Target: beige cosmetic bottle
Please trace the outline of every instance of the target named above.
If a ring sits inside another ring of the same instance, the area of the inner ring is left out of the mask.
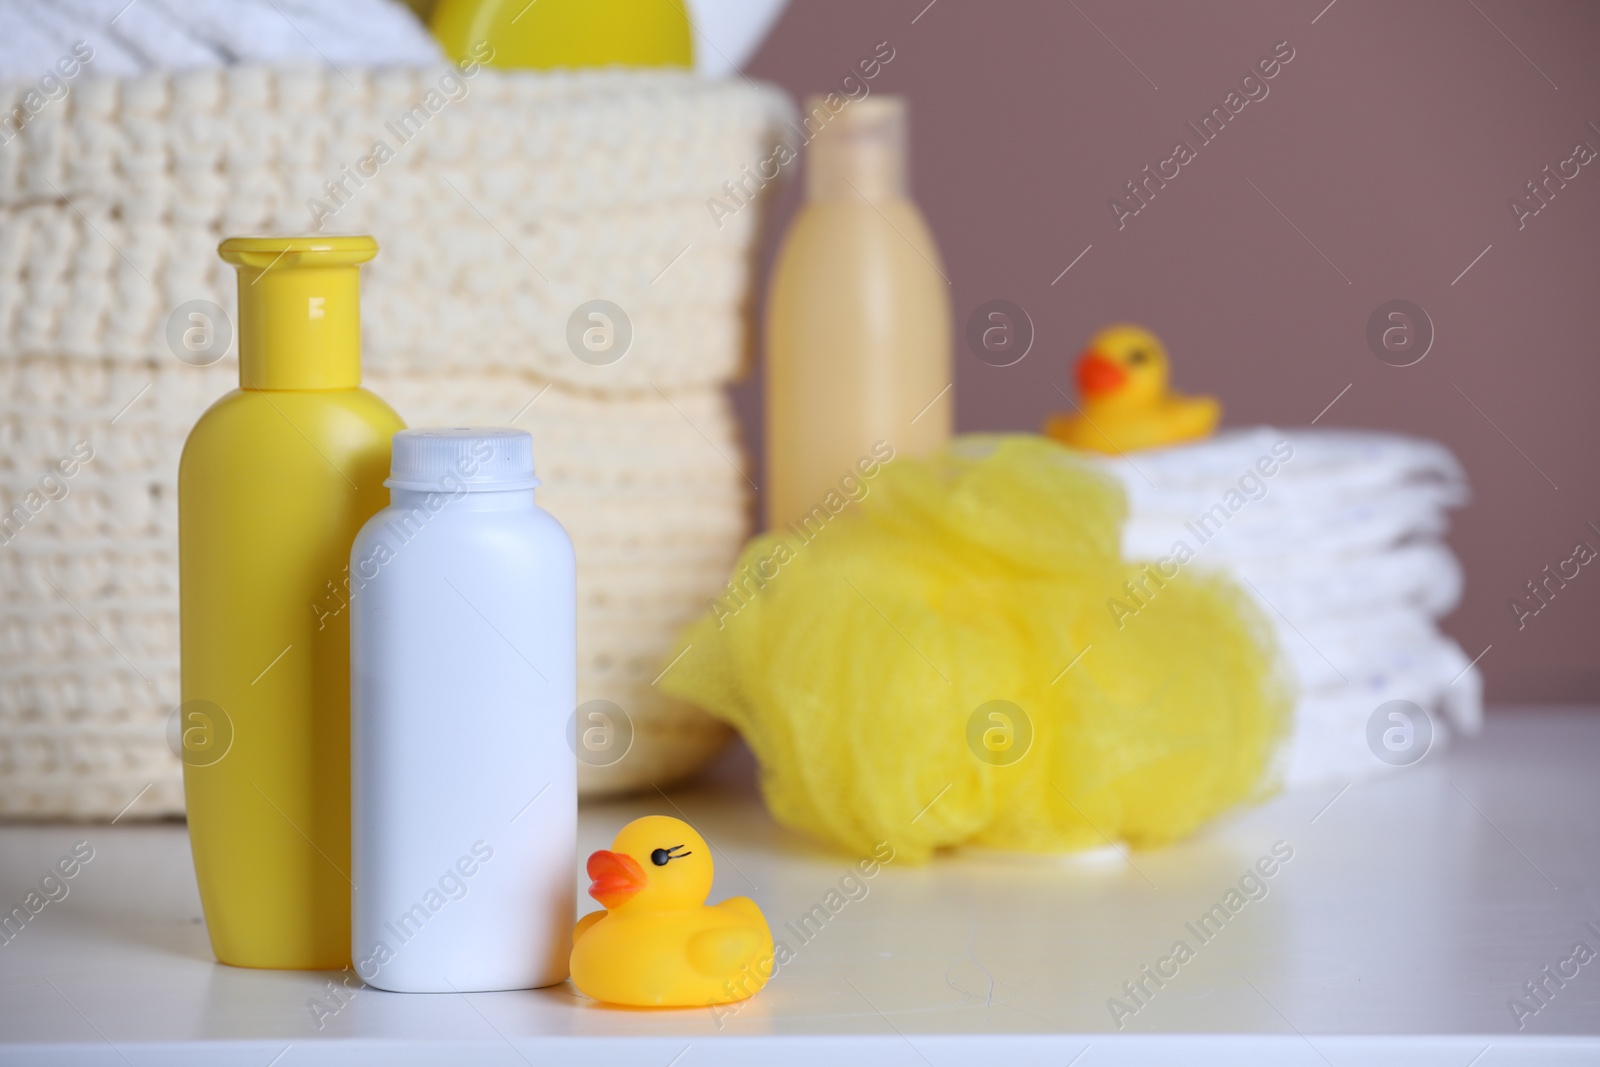
[[[908,108],[903,98],[870,95],[831,114],[818,96],[808,101],[805,200],[783,240],[770,283],[766,329],[767,525],[774,530],[811,512],[845,476],[858,474],[862,460],[923,456],[938,449],[950,438],[953,414],[949,285],[929,230],[907,190]]]

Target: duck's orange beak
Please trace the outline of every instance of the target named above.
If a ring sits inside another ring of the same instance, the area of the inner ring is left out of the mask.
[[[1080,391],[1085,395],[1104,395],[1120,388],[1127,380],[1127,372],[1113,361],[1091,348],[1083,353],[1076,368],[1076,378]]]
[[[601,849],[595,852],[588,859],[586,869],[592,881],[589,890],[590,895],[608,909],[625,902],[646,886],[646,875],[640,865],[630,856]]]

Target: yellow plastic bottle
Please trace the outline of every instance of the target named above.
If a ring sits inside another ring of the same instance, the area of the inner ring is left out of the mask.
[[[214,953],[224,963],[249,967],[321,969],[346,967],[350,958],[348,552],[364,520],[385,506],[391,437],[405,424],[382,400],[360,386],[359,266],[378,251],[371,237],[229,238],[218,252],[239,270],[239,386],[208,409],[188,436],[178,472],[183,753],[189,828],[200,893]]]
[[[948,442],[953,422],[950,297],[935,243],[918,209],[908,196],[906,174],[907,112],[902,98],[870,96],[830,113],[822,97],[809,99],[804,123],[812,139],[806,150],[806,199],[783,240],[770,283],[766,331],[767,519],[772,530],[800,520],[840,491],[841,478],[858,477],[862,463],[886,458],[873,447],[882,441],[893,456],[925,456]]]
[[[441,0],[430,19],[430,28],[447,55],[458,60],[477,55],[473,48],[483,42],[494,50],[486,65],[497,67],[544,69],[619,66],[642,67],[691,67],[693,63],[692,29],[683,0],[498,0]]]

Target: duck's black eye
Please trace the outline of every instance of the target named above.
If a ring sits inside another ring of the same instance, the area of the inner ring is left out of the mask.
[[[652,864],[659,866],[665,866],[670,860],[684,857],[693,854],[689,852],[680,853],[676,850],[683,849],[682,844],[668,848],[657,848],[651,854]]]
[[[1147,360],[1147,353],[1142,349],[1134,349],[1129,353],[1128,360],[1131,364],[1141,364]]]

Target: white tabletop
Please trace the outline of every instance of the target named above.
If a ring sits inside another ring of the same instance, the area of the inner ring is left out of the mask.
[[[710,1010],[628,1011],[594,1005],[569,988],[460,996],[345,992],[319,1026],[313,996],[332,1004],[329,973],[247,971],[215,964],[209,952],[182,825],[0,826],[0,901],[9,909],[79,840],[95,850],[68,887],[0,950],[0,1064],[227,1064],[620,1063],[657,1067],[728,1063],[1019,1064],[1203,1063],[1414,1064],[1600,1063],[1600,957],[1558,985],[1555,978],[1580,941],[1600,953],[1600,715],[1589,711],[1492,715],[1485,736],[1380,778],[1280,797],[1162,852],[1045,858],[962,852],[920,867],[890,862],[804,942],[787,927],[825,901],[855,860],[776,827],[755,797],[749,758],[737,755],[691,790],[584,807],[579,848],[602,848],[621,824],[641,813],[685,814],[717,851],[717,895],[750,894],[795,955],[761,995],[720,1020]],[[1279,841],[1294,851],[1218,931],[1190,930]],[[1122,988],[1149,965],[1172,975],[1135,1002]],[[1118,1031],[1108,999],[1139,1007]],[[1523,983],[1544,979],[1547,1001],[1533,1000]],[[1516,1023],[1511,998],[1540,1009]],[[1193,958],[1167,958],[1180,939]]]

